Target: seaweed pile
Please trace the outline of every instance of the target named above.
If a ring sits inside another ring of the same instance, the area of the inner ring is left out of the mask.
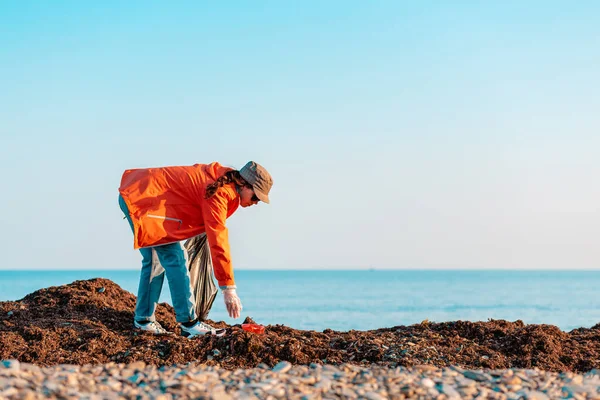
[[[164,302],[158,305],[156,315],[158,321],[174,335],[157,336],[133,330],[132,323],[136,297],[110,280],[96,278],[39,290],[18,301],[0,302],[0,359],[14,359],[43,366],[70,364],[130,363],[140,361],[159,366],[178,364],[208,364],[230,369],[255,367],[262,363],[271,366],[283,360],[296,364],[343,364],[397,366],[431,365],[441,367],[453,365],[468,369],[489,368],[537,368],[548,371],[566,371],[583,372],[600,367],[600,325],[564,332],[552,325],[527,325],[520,321],[491,320],[486,322],[459,321],[440,323],[423,322],[419,324],[366,331],[335,331],[327,329],[322,332],[298,330],[281,325],[267,325],[264,335],[244,331],[240,325],[228,325],[224,322],[206,321],[212,326],[228,329],[227,335],[220,338],[207,336],[191,339],[180,337],[173,308]],[[254,322],[248,317],[245,322]]]

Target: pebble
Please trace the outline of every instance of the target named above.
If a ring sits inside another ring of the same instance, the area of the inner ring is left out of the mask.
[[[434,381],[428,378],[425,378],[421,380],[421,385],[422,385],[427,388],[433,388],[435,385]]]
[[[82,366],[64,365],[41,367],[13,360],[3,360],[0,364],[0,399],[120,399],[149,399],[154,400],[196,398],[219,399],[329,399],[338,398],[375,400],[412,398],[423,399],[513,399],[546,400],[559,398],[584,399],[600,399],[600,382],[598,370],[583,374],[566,373],[561,374],[536,370],[511,369],[505,370],[463,370],[457,367],[440,368],[372,366],[368,368],[348,364],[336,365],[294,365],[284,360],[269,370],[266,365],[250,369],[227,370],[217,366],[191,365],[157,367],[140,361],[129,364],[86,365]]]
[[[466,378],[480,382],[487,381],[491,378],[491,375],[480,372],[474,371],[465,371],[463,374]]]
[[[282,361],[273,367],[273,372],[285,373],[291,369],[292,368],[292,364],[286,361]]]
[[[17,360],[3,360],[1,363],[2,367],[9,370],[19,370],[20,368],[20,362]]]
[[[547,394],[543,392],[537,391],[531,391],[525,395],[525,398],[529,400],[549,400],[549,398]]]

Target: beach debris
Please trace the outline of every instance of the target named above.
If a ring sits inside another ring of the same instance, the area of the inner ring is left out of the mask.
[[[265,328],[263,325],[252,323],[243,323],[241,326],[244,331],[251,332],[257,334],[262,334],[265,332]]]

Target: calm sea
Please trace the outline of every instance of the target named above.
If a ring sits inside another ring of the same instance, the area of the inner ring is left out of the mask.
[[[260,324],[283,324],[294,328],[321,331],[327,328],[338,330],[365,330],[418,323],[426,319],[433,322],[441,322],[459,320],[484,321],[490,319],[522,320],[526,323],[542,323],[556,325],[566,331],[580,327],[591,327],[600,321],[600,271],[458,271],[438,270],[414,271],[410,270],[288,271],[272,271],[240,270],[235,273],[239,294],[244,306],[243,317],[250,316]],[[106,271],[81,270],[77,271],[6,271],[0,271],[0,301],[17,300],[40,288],[65,284],[78,280],[99,277],[110,279],[129,292],[136,293],[139,272],[134,270]],[[240,323],[242,319],[235,321],[228,317],[219,293],[209,317],[214,320],[223,320],[229,323]],[[161,301],[171,302],[166,279]]]

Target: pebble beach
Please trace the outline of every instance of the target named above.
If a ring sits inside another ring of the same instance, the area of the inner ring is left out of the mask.
[[[440,368],[427,365],[391,368],[374,366],[367,368],[346,364],[337,366],[314,364],[307,366],[296,366],[284,361],[271,368],[265,365],[250,369],[227,370],[216,366],[196,365],[158,367],[140,362],[125,364],[110,363],[101,365],[61,365],[42,367],[13,360],[4,360],[0,366],[0,399],[153,399],[158,400],[196,398],[217,399],[407,399],[557,399],[561,398],[582,399],[600,399],[600,371],[593,370],[584,374],[547,372],[539,370],[515,369],[493,370],[466,370],[456,367]]]

